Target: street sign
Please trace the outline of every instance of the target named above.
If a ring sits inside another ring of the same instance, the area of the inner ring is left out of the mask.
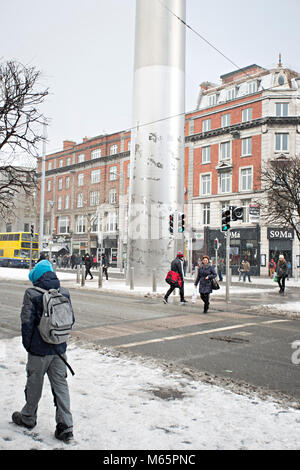
[[[260,219],[260,205],[256,203],[250,203],[249,206],[249,223],[259,223]]]

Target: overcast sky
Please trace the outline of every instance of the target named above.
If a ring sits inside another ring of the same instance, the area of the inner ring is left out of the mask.
[[[42,87],[49,87],[51,93],[43,110],[45,114],[51,121],[48,131],[47,153],[62,149],[62,140],[73,140],[79,143],[84,138],[131,128],[135,14],[135,0],[0,0],[1,60],[16,60],[41,70],[43,77]],[[254,0],[247,2],[236,0],[216,0],[209,2],[202,0],[186,0],[187,10],[187,22],[240,68],[254,63],[269,68],[277,65],[279,51],[284,65],[300,72],[300,57],[299,53],[300,35],[299,21],[300,17],[300,0]],[[199,83],[208,80],[219,84],[220,75],[233,71],[236,67],[187,28],[186,67],[186,111],[192,111],[196,106]]]

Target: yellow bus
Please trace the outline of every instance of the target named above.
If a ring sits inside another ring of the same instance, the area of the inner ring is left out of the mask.
[[[0,266],[5,267],[22,267],[26,268],[29,267],[30,257],[30,250],[31,232],[8,232],[6,233],[0,233]],[[39,234],[35,233],[32,239],[32,258],[33,262],[32,265],[34,265],[37,260],[39,256],[39,242],[38,235]]]

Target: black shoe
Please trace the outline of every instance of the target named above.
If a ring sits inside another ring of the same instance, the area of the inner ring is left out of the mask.
[[[188,303],[188,301],[184,299],[184,300],[181,301],[181,304],[184,305],[186,303]]]
[[[166,305],[168,303],[168,299],[164,297],[163,300],[163,301]]]
[[[23,422],[21,413],[19,412],[14,412],[12,415],[12,421],[19,426],[22,426],[28,429],[33,429],[36,425],[36,421],[33,425],[29,425]]]
[[[58,423],[56,427],[55,434],[55,438],[62,441],[66,443],[70,443],[73,439],[73,432],[69,430],[68,432],[68,428],[69,429],[67,425],[62,423]]]

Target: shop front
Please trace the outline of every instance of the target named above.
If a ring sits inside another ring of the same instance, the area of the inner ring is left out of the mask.
[[[267,237],[269,241],[269,262],[272,258],[276,264],[278,263],[279,255],[283,254],[288,264],[290,263],[290,269],[292,274],[293,247],[294,233],[294,229],[279,228],[275,228],[269,227],[267,230]]]
[[[260,228],[257,224],[256,227],[232,229],[230,231],[230,265],[232,269],[232,275],[238,275],[238,270],[243,260],[247,260],[250,264],[251,268],[251,275],[258,276],[260,275],[260,240],[261,236],[260,232]],[[206,250],[211,259],[215,260],[216,251],[214,245],[214,240],[218,239],[220,247],[218,251],[218,263],[223,261],[225,269],[226,263],[226,239],[224,233],[219,230],[215,230],[208,228],[205,232],[205,242]]]

